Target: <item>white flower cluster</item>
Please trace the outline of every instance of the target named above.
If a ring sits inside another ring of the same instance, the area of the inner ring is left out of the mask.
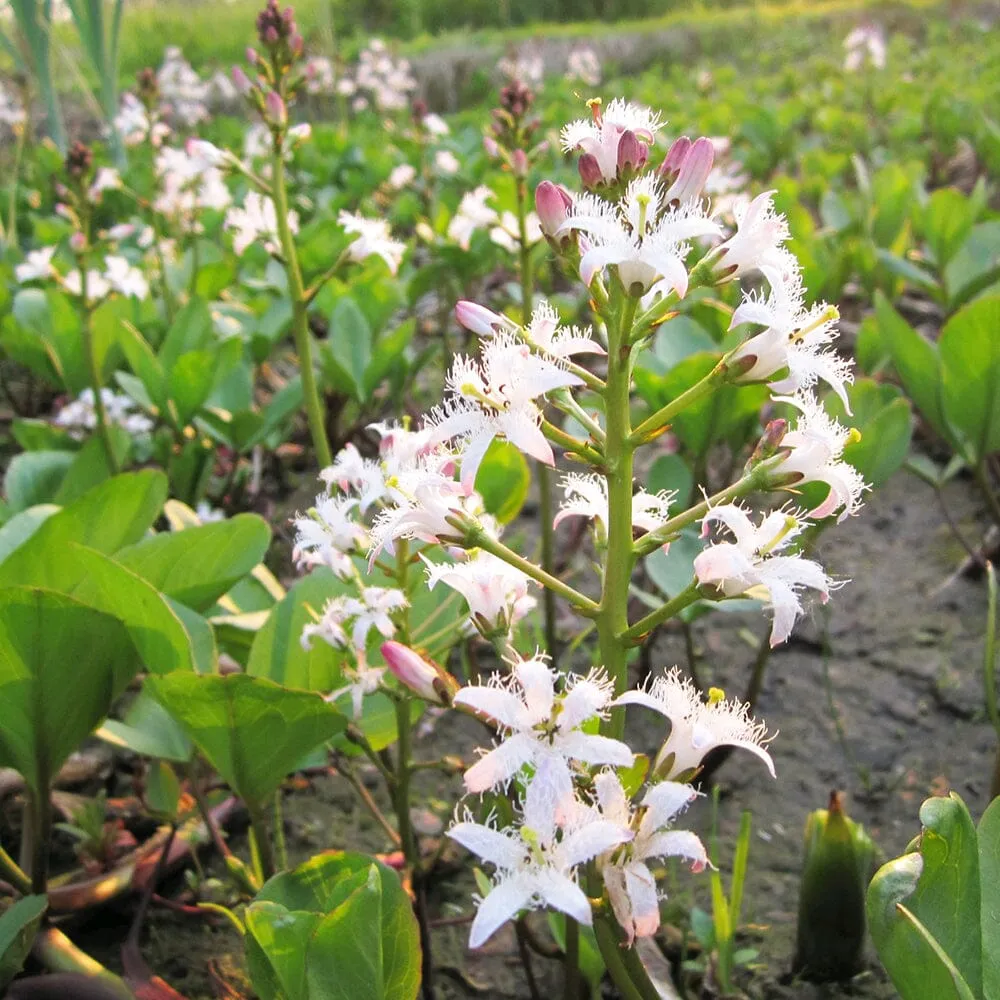
[[[86,274],[86,288],[80,271],[75,269],[63,275],[58,272],[52,262],[57,250],[55,245],[28,252],[24,262],[16,266],[15,275],[19,283],[54,280],[68,293],[75,296],[86,294],[88,302],[95,303],[115,292],[124,296],[145,299],[149,294],[149,284],[142,270],[136,267],[125,257],[117,255],[107,255],[104,260],[104,271],[89,269]]]
[[[458,208],[449,223],[447,231],[448,238],[459,245],[464,250],[469,250],[474,232],[489,227],[491,241],[510,253],[517,253],[520,247],[521,233],[517,217],[507,209],[501,214],[486,203],[497,196],[488,186],[481,185],[475,189],[464,194]],[[542,240],[542,232],[538,216],[535,212],[528,212],[525,219],[525,236],[527,245],[531,246]]]
[[[501,59],[497,64],[497,68],[501,74],[509,80],[537,86],[543,82],[545,66],[543,57],[541,53],[530,48],[525,48],[519,51],[514,51]]]
[[[516,782],[524,806],[512,825],[498,830],[492,821],[477,823],[468,809],[461,811],[447,834],[496,868],[491,890],[481,901],[471,930],[470,945],[478,948],[505,922],[527,908],[552,907],[588,926],[592,921],[591,904],[577,883],[578,872],[585,863],[595,861],[616,917],[629,939],[655,934],[660,922],[659,895],[649,861],[670,856],[681,857],[698,871],[709,863],[704,847],[695,833],[669,829],[675,819],[698,794],[678,779],[689,777],[710,751],[722,745],[746,749],[761,758],[773,775],[765,728],[750,718],[744,708],[714,695],[707,704],[675,670],[656,680],[647,691],[634,691],[614,700],[612,684],[600,669],[583,676],[557,674],[540,654],[529,659],[513,658],[509,675],[494,674],[487,683],[464,687],[454,695],[453,704],[495,724],[501,741],[465,772],[465,789],[471,794],[502,790]],[[669,737],[659,752],[647,790],[637,803],[627,795],[615,768],[630,768],[635,757],[626,743],[593,733],[592,723],[606,717],[611,707],[642,704],[666,716],[672,722]]]
[[[365,110],[371,102],[381,113],[403,110],[408,106],[411,94],[418,88],[409,60],[394,58],[383,41],[374,37],[361,53],[353,77],[345,75],[336,83],[336,92],[353,98],[352,106],[355,111]]]
[[[887,44],[884,30],[877,24],[871,23],[861,25],[853,29],[845,38],[843,43],[845,51],[844,70],[848,72],[857,72],[867,65],[877,69],[885,68],[887,60]]]
[[[201,232],[202,226],[199,217],[202,210],[223,211],[231,204],[232,197],[225,183],[224,175],[214,158],[205,156],[202,147],[210,145],[191,142],[183,148],[163,147],[156,155],[154,167],[160,189],[154,201],[154,208],[184,232]]]
[[[175,46],[165,48],[163,61],[157,73],[157,83],[163,105],[162,110],[167,117],[181,127],[189,128],[209,118],[209,105],[212,95],[212,83],[204,81],[186,60],[181,49]]]
[[[599,57],[592,47],[586,46],[581,46],[573,48],[568,56],[565,77],[570,82],[578,81],[594,88],[600,84],[602,76],[602,69]]]
[[[101,388],[101,399],[108,422],[121,427],[134,437],[151,433],[155,426],[152,420],[138,408],[137,404],[127,395],[114,393],[111,389]],[[55,425],[68,429],[73,436],[82,439],[87,431],[93,431],[97,426],[94,391],[90,388],[85,388],[80,394],[77,399],[63,406],[55,417]]]

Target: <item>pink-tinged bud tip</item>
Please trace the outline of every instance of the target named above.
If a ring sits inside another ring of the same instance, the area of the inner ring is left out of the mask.
[[[244,95],[248,94],[252,88],[252,82],[244,70],[238,66],[233,66],[231,74],[232,81],[238,92]]]
[[[248,46],[245,51],[247,62],[254,66],[258,61],[259,55],[253,47]]]
[[[675,202],[681,204],[691,202],[700,198],[713,166],[715,153],[712,141],[706,137],[700,137],[691,146],[685,157],[678,173],[671,186],[665,194],[665,199],[668,204]]]
[[[566,220],[573,203],[572,198],[564,189],[550,181],[545,180],[538,185],[535,192],[535,205],[542,232],[547,236],[555,236],[558,230]]]
[[[482,305],[466,300],[461,300],[456,304],[455,311],[456,318],[460,325],[479,336],[492,336],[507,325],[502,317]]]
[[[523,149],[515,149],[511,157],[513,171],[516,177],[526,177],[528,170],[528,159]]]
[[[81,252],[87,247],[87,241],[85,235],[81,232],[74,232],[70,238],[70,247],[76,252]]]
[[[584,186],[589,189],[593,189],[603,184],[605,180],[598,161],[594,155],[589,153],[583,153],[578,160],[578,169],[581,180]]]
[[[400,683],[422,699],[437,704],[446,705],[450,703],[459,686],[457,681],[437,664],[424,658],[408,646],[395,641],[387,641],[381,647],[381,653],[389,669]]]
[[[639,140],[635,133],[630,130],[625,130],[620,137],[617,154],[617,162],[619,173],[627,170],[636,171],[644,166],[648,158],[648,146]]]
[[[499,154],[499,145],[493,137],[486,135],[483,139],[483,145],[487,155],[493,158],[497,157]]]
[[[266,107],[269,117],[277,123],[282,124],[287,123],[287,109],[283,100],[277,92],[272,90],[268,92],[266,99]]]
[[[691,140],[686,136],[682,136],[674,141],[659,169],[660,176],[666,183],[671,184],[676,178],[692,145]]]

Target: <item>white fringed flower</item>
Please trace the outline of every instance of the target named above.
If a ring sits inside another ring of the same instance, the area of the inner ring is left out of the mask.
[[[450,221],[447,232],[448,238],[455,242],[464,250],[468,250],[474,233],[478,230],[494,225],[498,219],[497,211],[485,203],[496,196],[488,186],[482,185],[473,190],[464,194],[455,215]]]
[[[578,231],[585,236],[580,263],[581,280],[589,287],[596,274],[613,265],[626,290],[638,285],[645,294],[656,285],[660,291],[674,290],[682,298],[688,288],[688,276],[684,261],[690,247],[689,241],[698,237],[722,235],[720,226],[710,218],[702,204],[691,202],[671,207],[665,202],[663,186],[653,174],[646,174],[632,181],[620,202],[613,203],[591,194],[582,194],[576,198],[569,216],[558,232]]]
[[[499,831],[490,824],[475,823],[468,812],[448,830],[448,836],[497,869],[491,890],[480,902],[470,933],[470,947],[478,948],[501,926],[522,911],[545,907],[557,910],[588,926],[593,922],[589,899],[575,882],[575,870],[580,865],[628,840],[632,834],[611,821],[596,819],[576,827],[560,829],[560,815],[568,809],[553,784],[550,762],[541,762],[526,791],[523,811],[516,825]]]
[[[798,555],[781,555],[783,551],[809,524],[790,514],[777,511],[763,517],[759,526],[754,524],[747,512],[736,504],[713,507],[702,520],[705,534],[713,522],[724,525],[734,536],[735,542],[722,542],[709,546],[694,559],[694,572],[700,585],[713,587],[726,597],[746,596],[759,598],[766,602],[773,615],[770,643],[772,647],[786,640],[803,608],[797,593],[804,587],[816,590],[825,604],[834,585],[818,563]]]
[[[842,458],[845,446],[856,438],[857,432],[842,425],[828,414],[816,398],[806,392],[790,397],[777,397],[776,401],[788,403],[798,409],[801,414],[796,423],[783,437],[780,449],[786,452],[785,458],[771,470],[773,477],[790,485],[820,482],[829,486],[829,494],[818,506],[808,512],[809,516],[820,519],[830,516],[840,510],[839,522],[861,507],[861,495],[868,488],[859,472]]]
[[[734,381],[749,382],[769,380],[770,387],[776,392],[785,394],[811,388],[821,379],[839,395],[849,413],[849,403],[845,386],[853,380],[850,363],[826,348],[839,335],[835,325],[839,315],[836,308],[820,303],[806,308],[800,276],[796,273],[772,286],[766,299],[750,293],[733,313],[730,329],[746,323],[765,327],[764,331],[750,338],[733,351],[729,358],[730,366],[751,365]],[[780,372],[782,377],[773,379]]]
[[[563,149],[567,152],[578,150],[595,158],[603,180],[607,183],[612,183],[617,179],[619,146],[623,133],[630,132],[643,142],[651,144],[662,123],[659,113],[654,113],[647,108],[629,103],[623,99],[615,98],[605,110],[594,104],[592,120],[580,119],[568,124],[562,130],[561,137]]]
[[[798,270],[798,264],[784,245],[789,237],[787,218],[775,209],[773,201],[774,190],[757,195],[749,204],[733,209],[737,230],[713,252],[715,272],[723,280],[736,280],[756,271],[762,273],[772,286],[778,285]]]
[[[250,191],[246,196],[243,207],[230,208],[225,217],[225,228],[234,231],[233,248],[237,256],[242,256],[251,243],[259,239],[263,239],[265,247],[271,254],[277,252],[280,246],[280,240],[275,206],[273,200],[255,191]],[[288,213],[289,230],[294,234],[298,232],[298,216],[293,210]]]
[[[568,359],[577,354],[606,354],[604,348],[590,336],[592,330],[583,330],[577,327],[561,327],[558,311],[546,301],[542,300],[536,305],[529,324],[524,331],[525,338],[532,346],[546,354],[561,359]]]
[[[338,222],[348,234],[357,234],[357,238],[350,244],[347,250],[348,258],[359,264],[371,256],[378,256],[384,261],[392,275],[396,274],[406,250],[405,244],[392,238],[389,223],[383,220],[370,219],[341,210],[338,216]]]
[[[105,278],[110,288],[122,295],[139,299],[146,299],[149,294],[149,284],[142,270],[131,265],[127,258],[120,256],[108,256],[105,261]]]
[[[302,648],[310,649],[313,637],[318,636],[336,648],[348,649],[363,654],[367,644],[369,632],[374,628],[385,638],[391,638],[396,630],[390,614],[409,606],[406,597],[399,589],[376,587],[361,587],[359,596],[341,596],[331,599],[326,605],[322,616],[318,622],[304,627],[301,639]]]
[[[491,442],[496,438],[508,440],[523,452],[549,465],[555,464],[553,452],[540,427],[542,415],[536,400],[551,390],[580,384],[580,379],[555,363],[537,355],[513,333],[503,331],[483,344],[480,363],[464,356],[457,356],[445,382],[451,396],[428,414],[425,425],[438,442],[456,441],[461,457],[462,482],[468,490],[472,488],[480,464]]]
[[[759,723],[750,717],[747,707],[736,700],[726,701],[721,691],[712,688],[707,703],[693,684],[675,666],[665,675],[654,680],[644,689],[629,691],[616,699],[613,705],[641,705],[664,715],[671,723],[670,732],[656,759],[653,770],[658,776],[669,779],[690,773],[699,768],[705,756],[716,747],[731,746],[747,750],[763,760],[773,778],[775,770],[770,756],[765,748],[770,738],[763,723]]]
[[[367,530],[355,519],[354,512],[360,502],[352,497],[336,497],[321,495],[317,500],[315,508],[306,515],[298,517],[293,521],[296,531],[293,553],[293,559],[300,570],[320,565],[326,566],[343,579],[350,579],[354,574],[354,565],[350,554],[366,552],[369,542]]]
[[[25,283],[36,280],[41,280],[51,277],[54,272],[52,260],[57,249],[56,245],[28,252],[23,263],[16,265],[15,270],[15,277],[19,283]]]
[[[466,600],[471,618],[487,631],[500,630],[508,633],[537,603],[528,592],[532,579],[515,567],[489,552],[479,550],[465,561],[450,563],[435,563],[422,556],[427,569],[428,588],[433,589],[439,581],[457,592]]]
[[[563,692],[556,693],[557,674],[550,667],[542,654],[514,661],[509,676],[494,674],[489,683],[464,687],[455,696],[453,703],[472,709],[493,721],[503,734],[502,742],[465,772],[466,789],[474,793],[504,786],[526,765],[538,767],[545,761],[554,761],[559,782],[566,787],[571,787],[571,764],[577,761],[590,765],[630,766],[634,756],[625,744],[613,739],[583,731],[584,724],[596,717],[603,717],[613,695],[613,686],[602,671],[592,671],[589,675],[565,677]]]
[[[585,517],[596,521],[601,539],[606,537],[608,526],[608,502],[607,481],[604,477],[594,474],[570,473],[561,480],[565,496],[552,525],[556,528],[565,519],[576,516]],[[643,490],[633,495],[632,512],[633,526],[645,532],[656,530],[669,520],[669,508],[676,496],[675,492],[662,491],[655,495]]]
[[[652,936],[660,926],[659,896],[654,875],[646,862],[665,857],[680,857],[689,862],[693,871],[703,870],[708,863],[706,851],[700,839],[693,832],[669,829],[674,820],[700,794],[690,785],[668,781],[661,782],[648,789],[641,803],[641,810],[636,810],[627,796],[617,775],[609,770],[596,776],[594,784],[599,816],[634,834],[634,838],[600,858],[600,870],[615,917],[627,936],[627,944],[631,945],[635,938]]]

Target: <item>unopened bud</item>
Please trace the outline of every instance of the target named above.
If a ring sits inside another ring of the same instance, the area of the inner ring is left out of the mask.
[[[497,141],[492,136],[484,135],[483,142],[484,149],[488,156],[495,159],[499,154],[499,147]]]
[[[571,196],[561,187],[548,180],[543,180],[537,187],[535,193],[535,205],[542,233],[547,236],[554,237],[567,218],[573,204]]]
[[[244,70],[238,66],[233,66],[231,73],[231,77],[234,85],[240,94],[245,95],[251,91],[252,87],[252,82]]]
[[[782,417],[768,422],[761,437],[758,442],[750,459],[749,466],[751,467],[775,455],[788,429],[788,421]]]
[[[521,149],[515,149],[511,158],[512,166],[515,176],[520,177],[526,177],[528,170],[528,161],[525,152]]]
[[[686,136],[682,136],[674,141],[659,169],[660,178],[667,184],[671,184],[676,180],[682,165],[692,145],[691,140]]]
[[[402,684],[422,699],[439,705],[448,705],[459,688],[457,680],[437,664],[422,657],[408,646],[395,641],[388,641],[381,646],[381,652],[390,670]]]
[[[68,152],[65,161],[65,168],[68,175],[73,179],[77,181],[81,180],[88,175],[92,167],[93,157],[91,149],[85,144],[78,140],[73,143]]]
[[[711,140],[706,137],[700,137],[691,146],[685,157],[675,180],[664,196],[667,203],[685,204],[699,199],[710,174],[714,161],[714,146]]]
[[[79,253],[86,249],[87,243],[86,235],[79,231],[72,234],[69,241],[71,249],[76,253]]]
[[[617,166],[620,174],[629,171],[634,172],[640,170],[646,163],[649,151],[647,145],[639,140],[632,130],[625,130],[619,140],[617,155]]]
[[[605,180],[599,163],[595,156],[590,153],[583,153],[578,160],[578,169],[581,180],[584,186],[588,189],[593,189],[603,184]]]
[[[461,326],[481,337],[492,336],[508,326],[503,317],[483,306],[467,300],[460,300],[455,307],[455,316]]]
[[[251,46],[248,46],[245,51],[246,58],[249,64],[256,65],[259,59],[259,55],[255,49]]]
[[[283,125],[287,123],[287,108],[283,100],[277,91],[272,90],[268,92],[266,99],[266,109],[268,117],[276,124]]]

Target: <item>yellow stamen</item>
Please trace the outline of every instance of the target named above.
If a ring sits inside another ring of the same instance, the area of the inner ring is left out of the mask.
[[[784,526],[767,545],[763,546],[759,551],[759,556],[765,556],[775,549],[788,534],[798,526],[798,522],[796,518],[790,515],[786,515]]]
[[[853,427],[849,429],[848,438],[848,444],[853,444],[861,441],[862,437],[861,431]]]
[[[637,229],[640,237],[644,235],[646,230],[646,217],[649,206],[651,202],[651,197],[645,193],[637,195],[637,200],[639,207],[639,220]]]
[[[714,705],[719,703],[725,701],[725,693],[723,689],[715,687],[711,687],[708,692],[707,699],[709,705]]]

